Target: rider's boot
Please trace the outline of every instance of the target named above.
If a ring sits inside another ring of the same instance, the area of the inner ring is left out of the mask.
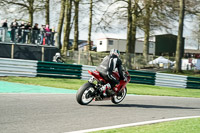
[[[101,88],[100,89],[102,93],[103,91],[103,95],[106,96],[107,96],[106,91],[106,90],[110,90],[111,89],[111,85],[108,83],[106,84]]]

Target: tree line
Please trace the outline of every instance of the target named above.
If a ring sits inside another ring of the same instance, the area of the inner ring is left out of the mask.
[[[79,15],[82,11],[80,9],[80,5],[88,7],[88,13],[86,14],[88,19],[87,23],[88,33],[88,51],[91,50],[91,37],[93,32],[94,26],[96,30],[108,30],[113,27],[110,25],[114,22],[122,23],[122,24],[127,31],[127,36],[126,53],[135,53],[135,47],[136,37],[138,30],[143,31],[144,35],[144,42],[143,53],[144,59],[147,63],[148,58],[149,38],[152,32],[159,29],[163,29],[168,30],[172,28],[170,25],[174,22],[178,22],[178,32],[176,54],[176,63],[174,71],[179,73],[181,70],[181,50],[183,46],[182,37],[183,37],[184,21],[185,16],[199,16],[200,6],[199,0],[134,0],[56,0],[60,5],[60,10],[59,19],[57,27],[58,39],[57,41],[60,49],[63,56],[66,56],[67,52],[69,49],[69,38],[73,28],[74,34],[73,32],[74,38],[72,49],[74,50],[78,50],[79,31],[80,27],[79,25],[80,19]],[[46,24],[49,24],[50,18],[49,6],[50,0],[1,0],[0,6],[16,6],[20,8],[19,12],[28,12],[29,16],[29,22],[33,23],[33,14],[36,12],[45,11],[45,20]],[[63,34],[63,40],[60,39]],[[93,19],[97,16],[97,20]]]

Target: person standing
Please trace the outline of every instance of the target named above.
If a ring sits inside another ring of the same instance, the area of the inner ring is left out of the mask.
[[[28,22],[25,26],[25,30],[24,33],[26,42],[25,40],[25,42],[28,43],[29,42],[30,44],[30,32],[32,28],[30,22]]]
[[[45,32],[45,25],[41,25],[40,34],[40,40],[41,38],[40,44],[43,45],[45,44],[44,34]]]
[[[23,20],[19,26],[18,31],[18,39],[19,37],[18,41],[19,43],[23,42],[24,43],[25,42],[24,31],[25,25]]]
[[[17,27],[18,29],[18,24],[15,18],[13,22],[12,21],[10,28],[11,26],[11,42],[15,42],[15,41],[16,37],[15,39],[16,31]]]
[[[47,23],[45,29],[46,35],[46,39],[47,45],[50,45],[50,41],[51,31],[49,28],[49,25]]]
[[[7,29],[8,28],[7,19],[5,19],[2,25],[2,27]]]
[[[37,42],[40,30],[38,27],[38,23],[35,23],[35,24],[32,30],[32,42],[33,44],[37,43],[39,42]]]

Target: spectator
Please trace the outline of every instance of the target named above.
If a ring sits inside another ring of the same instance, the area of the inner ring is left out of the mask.
[[[30,41],[30,31],[32,28],[30,22],[29,22],[25,25],[24,36],[25,42],[22,43],[28,43],[28,40],[30,43],[29,39]]]
[[[18,41],[19,43],[23,42],[24,44],[25,40],[24,32],[25,26],[24,22],[23,20],[19,26],[18,31]]]
[[[15,30],[18,28],[18,24],[15,18],[14,20],[11,24],[11,42],[15,42],[15,38],[16,32]]]
[[[55,27],[52,27],[51,34],[51,42],[53,47],[55,42],[54,41],[54,37],[56,32],[55,31]]]
[[[44,34],[45,30],[45,25],[41,25],[40,34],[41,39],[40,43],[41,45],[45,44]],[[43,40],[44,40],[44,41],[43,42]]]
[[[32,42],[33,44],[38,43],[38,38],[40,30],[38,27],[38,24],[36,22],[32,30]]]
[[[7,21],[7,19],[5,19],[2,25],[3,28],[8,28]]]
[[[46,44],[49,45],[50,45],[50,41],[51,31],[49,28],[49,27],[48,23],[45,28],[46,35],[45,33],[46,37]]]

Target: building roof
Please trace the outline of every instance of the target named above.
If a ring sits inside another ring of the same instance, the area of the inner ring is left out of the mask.
[[[126,40],[126,39],[114,38],[100,38],[96,40],[103,40],[105,39],[110,40],[108,39],[117,40]]]
[[[190,49],[186,49],[185,48],[184,53],[193,53],[200,54],[200,50]]]

